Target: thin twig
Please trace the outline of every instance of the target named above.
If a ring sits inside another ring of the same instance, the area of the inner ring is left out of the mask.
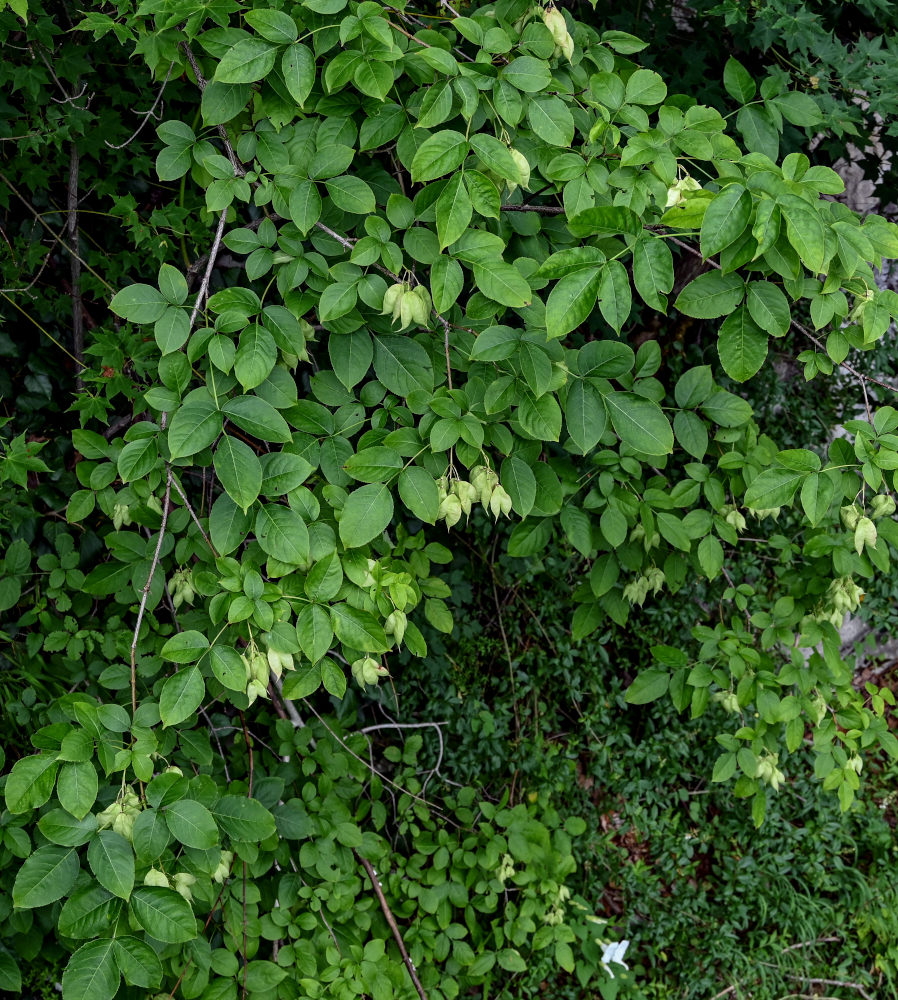
[[[179,495],[206,543],[217,559],[218,554],[215,548],[183,490],[180,484],[176,478],[172,475],[172,484]]]
[[[228,886],[229,871],[228,877],[223,879],[221,888],[214,904],[208,915],[203,927],[203,934],[207,930],[215,913],[218,908],[225,890]],[[174,998],[177,989],[190,967],[193,961],[193,955],[191,955],[169,995],[170,998]],[[231,864],[233,867],[233,858]]]
[[[863,382],[868,382],[886,389],[891,392],[898,394],[898,387],[880,380],[861,372],[843,360],[840,366]],[[810,331],[796,320],[792,320],[791,325],[794,329],[813,342],[818,349],[825,353],[825,347],[821,341]]]
[[[395,919],[390,909],[371,863],[356,851],[354,851],[356,858],[364,868],[377,897],[384,915],[391,930],[411,979],[421,1000],[428,1000],[427,996],[419,979],[414,966],[409,956]]]
[[[519,205],[503,204],[500,211],[507,212],[526,212],[549,215],[557,215],[566,213],[566,208],[558,206],[537,205],[523,204]]]
[[[444,330],[444,336],[443,340],[446,365],[448,388],[453,390],[452,369],[450,355],[450,345],[449,341],[450,331],[450,324],[442,315],[434,311],[437,318]]]
[[[247,895],[247,863],[243,860],[243,893],[242,897],[243,917],[243,956],[244,964],[243,973],[242,996],[246,998],[248,967],[249,962],[248,949]],[[243,711],[238,712],[241,723],[245,742],[248,752],[248,764],[249,768],[247,797],[252,798],[254,774],[254,756],[250,736]]]
[[[224,124],[218,124],[217,130],[225,148],[236,177],[244,177],[246,172],[236,155]],[[200,92],[205,91],[207,84],[192,50],[187,42],[181,42],[180,46],[185,53],[194,72]]]
[[[85,367],[83,359],[84,351],[84,318],[82,309],[81,288],[80,240],[78,222],[78,193],[80,160],[76,142],[71,141],[70,165],[67,195],[67,228],[69,244],[73,251],[70,257],[73,353],[81,365]],[[76,370],[76,388],[79,392],[83,390],[83,382],[80,370]]]
[[[225,754],[217,732],[205,708],[201,706],[198,710],[200,715],[206,720],[209,730],[218,748],[222,760],[225,779],[228,784],[230,784],[231,779]]]
[[[175,64],[174,59],[170,64],[164,80],[151,108],[147,112],[142,112],[143,120],[134,133],[122,145],[114,145],[105,140],[105,144],[111,149],[118,150],[125,148],[133,142],[144,128],[147,122],[153,115],[158,104],[159,104],[168,82],[173,68]]]
[[[501,607],[498,596],[495,574],[493,571],[491,580],[494,599],[497,612],[499,627],[507,660],[509,671],[516,729],[516,738],[520,739],[520,720],[516,695],[516,686],[513,662],[502,616]]]
[[[848,988],[857,991],[864,1000],[873,1000],[873,997],[865,989],[862,985],[854,982],[823,978],[812,978],[784,972],[783,975],[787,978],[793,981],[805,983],[811,986],[834,986]]]
[[[159,536],[146,583],[143,590],[130,651],[130,677],[132,713],[136,713],[137,708],[136,677],[136,656],[140,630],[153,579],[160,559],[161,549],[165,534],[169,510],[170,496],[172,481],[172,474],[169,468],[166,480],[166,489],[162,509],[162,519],[159,532]]]
[[[814,940],[800,942],[783,949],[782,955],[792,951],[814,946],[823,943],[839,943],[842,939],[837,936],[820,937]]]
[[[280,678],[272,676],[271,682],[281,701],[287,714],[295,728],[304,728],[305,724],[301,716],[295,706],[294,702],[284,696],[282,682]]]
[[[76,256],[81,265],[97,278],[108,290],[115,291],[114,287],[94,269],[56,233],[37,210],[24,197],[6,176],[0,171],[0,178],[10,189],[16,197],[45,229],[49,232],[53,239],[71,255]]]
[[[437,761],[433,769],[428,772],[428,776],[422,786],[422,795],[426,790],[427,785],[434,775],[440,775],[440,769],[444,754],[444,743],[441,726],[448,725],[448,721],[434,722],[429,721],[418,723],[401,723],[393,722],[377,724],[362,728],[357,731],[364,734],[383,729],[400,729],[434,728],[437,734],[439,746]]]
[[[428,808],[441,815],[446,822],[453,822],[445,816],[439,808],[420,796],[401,786],[356,753],[328,724],[307,699],[303,699],[307,707],[337,742],[352,756],[381,780],[401,793],[410,797],[414,800],[420,802]]]
[[[209,253],[206,269],[189,319],[189,329],[192,329],[198,312],[207,293],[211,276],[221,244],[228,210],[222,210],[213,241],[212,247]]]

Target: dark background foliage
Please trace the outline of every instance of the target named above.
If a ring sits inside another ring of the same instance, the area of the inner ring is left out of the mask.
[[[439,722],[420,733],[417,771],[440,768],[433,782],[451,797],[455,784],[477,786],[488,800],[521,803],[550,827],[558,815],[584,817],[587,831],[576,840],[576,893],[630,942],[628,997],[709,998],[733,985],[733,995],[773,1000],[820,978],[858,984],[828,987],[834,996],[891,995],[898,985],[898,901],[895,894],[895,767],[872,767],[860,803],[845,816],[810,774],[796,773],[759,832],[752,828],[748,805],[708,780],[716,755],[714,713],[694,721],[663,706],[627,706],[622,696],[646,648],[693,627],[696,608],[669,594],[647,605],[628,630],[608,628],[576,642],[569,631],[578,582],[568,543],[555,540],[540,558],[511,559],[475,517],[450,568],[457,625],[451,638],[429,630],[430,658],[405,662],[394,683],[371,697],[351,696],[339,704],[320,692],[312,704],[339,731],[363,724]],[[108,312],[111,291],[154,270],[175,251],[188,271],[205,251],[209,227],[192,184],[160,183],[151,169],[158,147],[152,120],[141,128],[166,76],[164,54],[155,81],[113,31],[98,42],[72,28],[81,15],[62,2],[31,5],[27,30],[10,8],[0,12],[0,358],[0,407],[7,421],[2,433],[16,478],[0,486],[3,548],[9,561],[13,537],[27,542],[35,557],[33,613],[0,632],[0,693],[6,754],[15,759],[29,733],[52,720],[51,701],[99,669],[84,645],[123,642],[121,621],[98,622],[87,595],[59,600],[97,556],[100,544],[90,529],[70,531],[61,515],[78,484],[69,434],[89,417],[120,426],[131,419],[133,399],[148,385],[151,344]],[[725,60],[734,55],[757,75],[786,74],[819,103],[824,119],[813,147],[806,131],[786,126],[781,151],[805,150],[814,162],[832,165],[877,137],[882,149],[859,157],[866,176],[876,178],[883,154],[895,150],[898,73],[895,4],[864,2],[604,3],[576,7],[582,20],[631,32],[649,42],[644,59],[682,92],[720,109],[736,107],[721,85]],[[760,423],[776,426],[780,447],[796,447],[846,415],[833,383],[810,382],[785,361],[754,388]],[[698,333],[684,348],[682,327],[646,312],[629,337],[659,340],[671,384],[684,366],[704,363],[714,347]],[[15,939],[29,965],[26,992],[47,997],[65,952],[55,944],[42,951],[45,927],[21,925]],[[547,976],[537,967],[501,995],[571,998],[595,995],[570,976]],[[881,641],[896,635],[893,585],[884,579],[869,596],[862,615],[874,618]],[[175,118],[196,106],[192,83],[168,78],[157,109]],[[76,211],[81,256],[80,301],[73,304],[73,263],[58,243]],[[33,657],[28,638],[35,624],[59,636],[61,654]],[[270,712],[255,722],[259,742],[284,740],[283,721]],[[882,374],[896,372],[891,341],[871,355]],[[894,174],[885,173],[875,191],[884,206],[896,199]],[[414,746],[408,760],[390,764],[393,777],[415,777]],[[394,753],[397,742],[385,728],[374,742],[376,755]],[[700,609],[710,623],[719,612],[712,593]],[[227,285],[231,260],[224,259],[213,280]],[[331,749],[352,769],[354,762],[336,741]],[[401,854],[412,842],[396,829]],[[75,379],[83,378],[84,394],[73,396]]]

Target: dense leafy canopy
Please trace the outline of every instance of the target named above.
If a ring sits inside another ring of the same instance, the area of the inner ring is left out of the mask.
[[[863,219],[837,200],[841,177],[797,151],[778,158],[784,129],[820,126],[819,105],[781,73],[757,81],[736,58],[722,72],[735,123],[641,64],[645,43],[630,33],[519,0],[462,8],[329,0],[251,7],[155,2],[90,11],[71,30],[79,44],[50,76],[74,112],[51,142],[70,151],[74,189],[57,239],[70,254],[76,427],[58,454],[68,463],[65,497],[52,518],[34,507],[53,447],[22,431],[5,439],[0,475],[10,507],[0,589],[5,635],[19,665],[51,660],[67,679],[4,779],[3,849],[16,859],[2,940],[54,934],[68,953],[63,1000],[110,1000],[120,989],[217,998],[414,995],[413,966],[430,998],[503,991],[510,973],[564,971],[612,996],[617,986],[595,908],[566,885],[585,823],[535,802],[493,804],[472,788],[442,788],[432,801],[415,768],[420,736],[369,768],[370,739],[347,719],[303,725],[321,693],[343,704],[405,681],[454,624],[451,561],[465,543],[467,520],[491,525],[486,540],[520,561],[561,545],[576,561],[572,639],[589,644],[608,624],[624,629],[660,594],[714,595],[720,618],[696,614],[689,631],[640,651],[625,698],[633,706],[665,701],[695,719],[721,707],[711,777],[750,802],[758,826],[795,756],[812,755],[816,775],[848,811],[866,757],[898,751],[884,715],[891,691],[856,687],[837,630],[898,546],[894,496],[898,425],[892,387],[863,374],[864,360],[898,316],[898,294],[877,287],[874,271],[898,253],[898,227],[873,214]],[[749,388],[777,351],[797,357],[808,380],[848,372],[859,407],[840,435],[785,447],[755,419]],[[89,251],[77,239],[79,157],[104,138],[123,173],[148,170],[168,199],[146,223],[133,197],[98,179],[134,246],[104,278],[102,230]],[[77,83],[112,42],[178,98],[142,115],[143,140],[105,128]],[[642,324],[655,314],[713,331],[717,356],[695,364],[669,358]],[[58,28],[44,12],[15,5],[1,16],[5,43],[51,47]],[[395,957],[372,864],[408,934],[409,963]],[[20,142],[4,198],[21,198],[36,145]],[[741,575],[743,554],[757,544],[777,555],[769,576]],[[276,712],[264,765],[253,719]],[[16,990],[18,969],[2,955],[0,988]],[[112,316],[96,323],[81,298]],[[21,288],[3,299],[25,313]]]

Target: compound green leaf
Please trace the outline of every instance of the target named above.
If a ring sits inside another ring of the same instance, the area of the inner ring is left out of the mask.
[[[258,543],[265,553],[283,563],[294,565],[303,564],[309,557],[309,535],[307,526],[299,513],[289,507],[277,504],[265,504],[260,507],[255,523],[255,532]]]
[[[243,442],[225,433],[220,439],[214,453],[214,468],[220,483],[232,500],[245,512],[259,496],[262,484],[262,469],[259,459],[253,449]]]
[[[547,334],[550,339],[558,339],[575,329],[589,317],[596,305],[603,272],[601,268],[591,267],[576,270],[562,277],[556,284],[550,293],[546,303],[546,324]]]
[[[46,846],[40,848],[27,858],[17,874],[12,889],[12,902],[17,908],[28,909],[46,905],[60,899],[70,891],[76,880],[79,870],[78,856],[74,849],[57,846]]]
[[[344,506],[339,524],[340,539],[347,548],[359,547],[368,543],[381,534],[387,527],[392,519],[394,510],[393,499],[388,486],[380,484],[371,484],[357,489],[350,494]]]
[[[164,943],[178,944],[192,940],[197,935],[197,923],[190,904],[174,890],[159,886],[138,886],[132,893],[130,903],[132,912],[139,925],[152,937]],[[234,796],[227,796],[219,801],[218,808]],[[258,836],[250,839],[257,841],[263,837]]]
[[[91,842],[87,851],[88,862],[94,875],[102,886],[115,896],[127,900],[134,886],[135,872],[135,859],[131,844],[121,835],[111,830],[101,830]]]
[[[180,671],[166,680],[160,696],[159,709],[164,728],[176,725],[188,718],[200,707],[205,693],[205,686],[200,670],[194,666]]]
[[[745,289],[743,278],[734,273],[724,275],[720,271],[714,270],[700,275],[687,285],[676,299],[675,308],[686,315],[694,318],[705,319],[717,318],[731,313],[740,303],[744,297]]]
[[[176,412],[170,422],[168,433],[168,445],[172,459],[189,457],[211,445],[221,432],[223,424],[222,414],[212,402],[200,400],[183,404]]]
[[[660,406],[653,401],[629,392],[610,392],[603,396],[615,431],[623,442],[637,451],[647,455],[664,455],[672,453],[674,441],[672,429]]]
[[[469,144],[464,135],[453,130],[443,130],[428,138],[419,148],[415,154],[411,167],[412,179],[418,183],[436,179],[456,169],[463,162],[469,151]]]
[[[729,184],[715,196],[706,209],[700,231],[700,248],[704,257],[709,258],[733,243],[745,230],[751,218],[753,203],[750,193],[740,184]]]
[[[426,523],[435,524],[439,514],[439,494],[437,486],[432,475],[422,468],[417,466],[410,466],[402,471],[398,480],[398,491],[401,499],[410,512],[415,516]]]
[[[258,38],[246,38],[229,48],[215,70],[214,80],[229,84],[252,83],[265,78],[274,67],[279,48],[275,45]]]
[[[120,987],[120,972],[114,955],[114,940],[110,938],[85,943],[71,957],[62,975],[62,992],[63,1000],[112,1000]]]
[[[728,375],[738,382],[746,381],[758,372],[766,359],[768,346],[768,334],[755,323],[746,307],[742,306],[725,319],[720,329],[718,339],[718,351],[722,366]]]
[[[218,829],[212,815],[206,807],[192,799],[182,799],[167,806],[165,810],[165,818],[170,831],[176,841],[188,847],[203,850],[214,847],[218,842]]]

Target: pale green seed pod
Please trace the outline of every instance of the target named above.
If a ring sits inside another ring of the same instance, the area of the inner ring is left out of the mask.
[[[413,296],[411,291],[407,290],[400,296],[399,307],[400,329],[404,330],[412,324],[418,305],[417,297]]]
[[[808,714],[814,720],[815,725],[819,724],[825,715],[827,710],[827,705],[825,700],[819,693],[808,709]]]
[[[840,516],[843,524],[847,530],[854,531],[861,516],[861,511],[856,504],[853,504],[840,507]]]
[[[518,168],[521,177],[520,186],[524,189],[529,189],[531,170],[529,162],[525,156],[520,152],[512,147],[509,147],[509,151]]]
[[[130,515],[130,505],[117,503],[113,505],[113,513],[112,518],[114,527],[117,531],[121,529],[122,525],[130,525],[132,522]]]
[[[871,519],[867,517],[861,517],[858,521],[854,533],[854,545],[857,552],[860,555],[865,547],[875,548],[877,540],[877,530],[875,525]]]
[[[743,532],[746,527],[746,522],[742,513],[733,507],[725,516],[725,521],[739,533]]]
[[[560,45],[563,37],[567,32],[567,25],[564,16],[556,7],[552,6],[543,10],[542,14],[542,18],[546,26],[550,32],[556,45]]]
[[[452,491],[458,498],[461,504],[462,509],[465,515],[469,516],[471,512],[472,506],[479,498],[479,493],[472,484],[461,480],[456,480],[453,484]]]
[[[494,489],[499,485],[499,476],[493,471],[488,469],[480,479],[479,490],[479,498],[484,510],[488,511]]]
[[[258,697],[267,698],[267,686],[259,681],[254,679],[248,683],[246,693],[249,700],[249,704],[252,705]]]
[[[396,641],[397,645],[401,645],[407,626],[407,615],[402,611],[398,610],[394,610],[387,618],[384,624],[384,628],[387,635],[392,635]]]
[[[98,829],[108,829],[112,827],[116,815],[120,813],[121,809],[118,803],[113,803],[97,815],[97,821]]]
[[[160,870],[155,868],[151,868],[144,877],[144,885],[168,888],[170,884],[166,875]]]
[[[892,515],[896,510],[896,501],[891,495],[883,494],[878,494],[871,499],[871,517],[874,519],[879,519],[883,517]]]
[[[501,485],[497,485],[493,491],[490,500],[490,510],[497,521],[501,513],[508,517],[512,509],[512,502],[510,496]]]
[[[122,836],[130,842],[132,838],[133,829],[136,818],[135,814],[126,812],[120,809],[112,822],[112,830]]]
[[[428,290],[422,285],[418,285],[408,294],[412,304],[412,322],[422,326],[426,326],[429,319],[431,308],[431,299]]]
[[[401,296],[405,290],[406,286],[402,283],[396,283],[388,287],[384,295],[382,309],[382,315],[392,314],[394,322],[398,317],[396,310]]]
[[[187,902],[191,902],[193,898],[191,890],[191,886],[196,883],[196,877],[191,874],[183,872],[178,872],[172,878],[172,886]]]
[[[453,527],[460,519],[463,514],[460,499],[453,494],[449,494],[440,504],[438,517],[445,520],[447,527]]]
[[[251,654],[250,661],[252,678],[267,687],[270,673],[269,665],[267,656],[257,649]]]
[[[222,851],[220,857],[219,863],[211,877],[214,882],[221,884],[228,877],[233,859],[233,852],[227,851]]]

